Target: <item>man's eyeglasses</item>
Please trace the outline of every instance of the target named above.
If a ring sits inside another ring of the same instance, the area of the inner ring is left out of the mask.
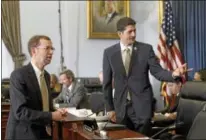
[[[55,51],[55,48],[53,47],[38,47],[36,48],[41,48],[47,51]]]

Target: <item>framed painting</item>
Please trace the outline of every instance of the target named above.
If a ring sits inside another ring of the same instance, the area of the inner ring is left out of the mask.
[[[88,0],[87,3],[87,36],[88,38],[105,39],[114,39],[118,38],[117,32],[116,29],[116,24],[119,19],[126,16],[129,17],[130,17],[130,5],[129,0],[126,1],[122,0],[112,1],[114,0],[102,0],[94,1]]]

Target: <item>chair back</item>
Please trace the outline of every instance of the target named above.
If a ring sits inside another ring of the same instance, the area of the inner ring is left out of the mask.
[[[105,110],[105,106],[104,95],[102,92],[93,92],[92,94],[91,92],[89,103],[90,103],[90,107],[92,111],[92,112],[97,113],[98,113]]]
[[[187,136],[187,140],[192,140],[196,139],[201,140],[206,139],[206,104],[203,109],[201,109],[203,110],[199,112],[195,118],[191,127]]]
[[[180,97],[177,110],[177,115],[176,122],[177,124],[182,123],[181,127],[177,127],[176,132],[177,134],[181,134],[182,135],[187,136],[189,130],[193,122],[195,117],[202,109],[206,103],[206,82],[188,81],[182,87],[180,91]]]

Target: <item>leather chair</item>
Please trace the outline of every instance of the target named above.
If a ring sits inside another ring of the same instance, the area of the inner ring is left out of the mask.
[[[105,109],[104,94],[101,92],[94,92],[90,95],[89,104],[90,102],[90,107],[92,111],[92,112],[97,114],[101,112],[104,112],[105,110]]]
[[[196,116],[203,108],[206,103],[206,82],[202,82],[188,81],[182,87],[180,91],[180,97],[177,110],[177,118],[176,118],[174,126],[176,126],[175,129],[173,128],[177,134],[182,136],[181,139],[186,138],[186,136],[187,136],[191,126]],[[170,139],[178,139],[177,136],[173,135],[169,135]],[[165,135],[166,137],[166,134],[161,135],[163,136],[160,138],[165,140],[169,138],[167,138],[162,135]],[[171,128],[172,127],[165,127],[165,129],[163,130],[167,130]],[[154,135],[153,138],[157,138],[158,136],[159,135]]]
[[[6,79],[2,79],[1,86],[1,90],[2,88],[1,92],[1,96],[2,102],[9,102],[10,100],[9,92],[10,80],[9,78],[4,78]]]
[[[201,109],[203,110],[199,112],[195,118],[195,119],[191,127],[187,136],[187,140],[194,140],[196,139],[201,140],[205,139],[204,140],[206,139],[206,104],[203,109]]]

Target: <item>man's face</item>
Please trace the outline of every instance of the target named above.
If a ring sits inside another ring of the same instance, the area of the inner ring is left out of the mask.
[[[37,62],[42,65],[44,66],[48,65],[51,61],[53,53],[54,48],[52,46],[52,42],[50,40],[40,39],[40,43],[39,46],[38,46],[34,48],[32,48],[32,56],[36,61]]]
[[[111,1],[105,1],[105,9],[106,13],[112,13],[114,9],[113,8],[113,2]]]
[[[69,87],[70,86],[72,82],[72,78],[69,77],[68,78],[66,74],[62,74],[61,76],[60,74],[59,81],[60,83],[67,87]]]
[[[201,77],[199,73],[197,71],[194,75],[194,81],[201,81]]]
[[[131,45],[135,42],[136,34],[136,30],[135,25],[129,25],[127,26],[126,26],[125,30],[122,32],[118,32],[118,34],[120,38],[120,39],[124,44],[125,45]]]
[[[168,87],[171,92],[171,94],[174,94],[175,95],[179,93],[181,88],[181,83],[174,83],[168,82]]]

